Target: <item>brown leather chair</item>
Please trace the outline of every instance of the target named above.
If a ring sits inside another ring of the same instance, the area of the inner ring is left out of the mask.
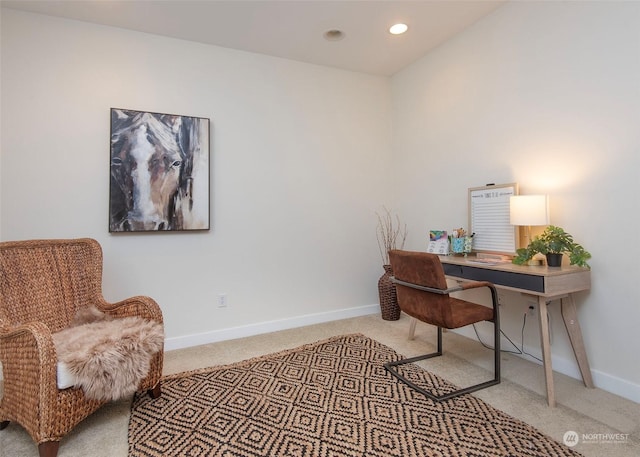
[[[393,250],[388,253],[394,276],[392,280],[396,286],[398,303],[401,311],[416,319],[437,326],[437,352],[393,362],[386,363],[385,368],[393,375],[432,400],[441,401],[472,392],[500,383],[500,337],[499,314],[496,290],[492,283],[474,281],[462,283],[454,287],[448,287],[443,268],[437,255],[421,252]],[[494,379],[441,395],[437,395],[420,387],[399,372],[396,367],[406,364],[442,355],[442,328],[454,329],[482,321],[491,321],[494,326]],[[452,297],[449,293],[482,287],[490,288],[492,300],[492,307],[487,306]]]
[[[4,390],[0,403],[0,430],[4,429],[12,420],[22,425],[38,445],[40,457],[53,457],[57,455],[60,440],[82,420],[103,405],[104,401],[87,398],[81,388],[57,389],[57,359],[52,334],[68,327],[78,311],[91,305],[112,317],[136,316],[163,324],[162,312],[154,300],[145,296],[132,297],[116,303],[107,303],[102,295],[102,249],[96,240],[86,238],[71,240],[37,240],[0,242],[0,360],[3,368]],[[163,350],[152,358],[148,374],[139,385],[138,391],[148,390],[155,399],[161,394],[161,380],[163,361]]]

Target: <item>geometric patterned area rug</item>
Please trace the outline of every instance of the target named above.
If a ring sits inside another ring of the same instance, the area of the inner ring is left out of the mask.
[[[128,435],[129,457],[169,457],[196,456],[219,457],[295,456],[299,457],[376,456],[492,456],[580,456],[576,452],[546,436],[531,426],[496,409],[470,394],[439,403],[431,401],[391,376],[383,366],[385,362],[402,358],[393,349],[358,333],[336,337],[273,354],[228,365],[192,371],[163,378],[161,397],[154,400],[146,393],[136,394],[133,401]],[[439,393],[455,389],[450,383],[414,365],[407,365],[404,374],[415,382]]]

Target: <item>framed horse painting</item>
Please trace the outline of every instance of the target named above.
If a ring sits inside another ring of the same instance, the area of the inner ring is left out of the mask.
[[[209,140],[209,119],[195,117],[111,108],[110,170],[109,232],[187,231],[192,230],[208,230],[210,225]]]

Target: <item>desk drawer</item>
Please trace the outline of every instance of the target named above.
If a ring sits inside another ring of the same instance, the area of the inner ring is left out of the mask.
[[[442,265],[444,269],[445,275],[471,280],[482,281],[487,281],[499,285],[543,293],[545,292],[545,284],[543,276],[516,273],[493,270],[462,265],[449,264],[443,263]]]

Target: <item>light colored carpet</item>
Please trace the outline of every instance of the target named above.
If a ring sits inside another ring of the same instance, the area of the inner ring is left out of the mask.
[[[505,352],[502,357],[503,383],[474,394],[493,406],[533,426],[558,441],[562,441],[564,433],[571,430],[591,438],[586,442],[581,442],[573,448],[587,457],[637,457],[640,453],[640,405],[598,389],[586,389],[580,381],[555,373],[554,377],[558,407],[548,408],[544,395],[544,379],[541,367]],[[407,340],[409,319],[404,317],[394,322],[383,321],[377,314],[213,344],[165,353],[165,375],[234,362],[287,349],[336,335],[358,332],[375,339],[404,355],[410,356],[432,351],[436,333],[434,328],[423,324],[418,325],[415,340]],[[127,455],[127,433],[131,400],[124,400],[107,405],[84,421],[61,442],[59,457],[123,457]],[[472,384],[476,378],[486,377],[492,365],[492,353],[478,343],[448,331],[444,336],[444,356],[420,363],[429,370],[458,385]],[[14,423],[0,433],[0,457],[37,457],[37,448],[23,429]],[[617,434],[625,439],[606,440],[607,434]]]

